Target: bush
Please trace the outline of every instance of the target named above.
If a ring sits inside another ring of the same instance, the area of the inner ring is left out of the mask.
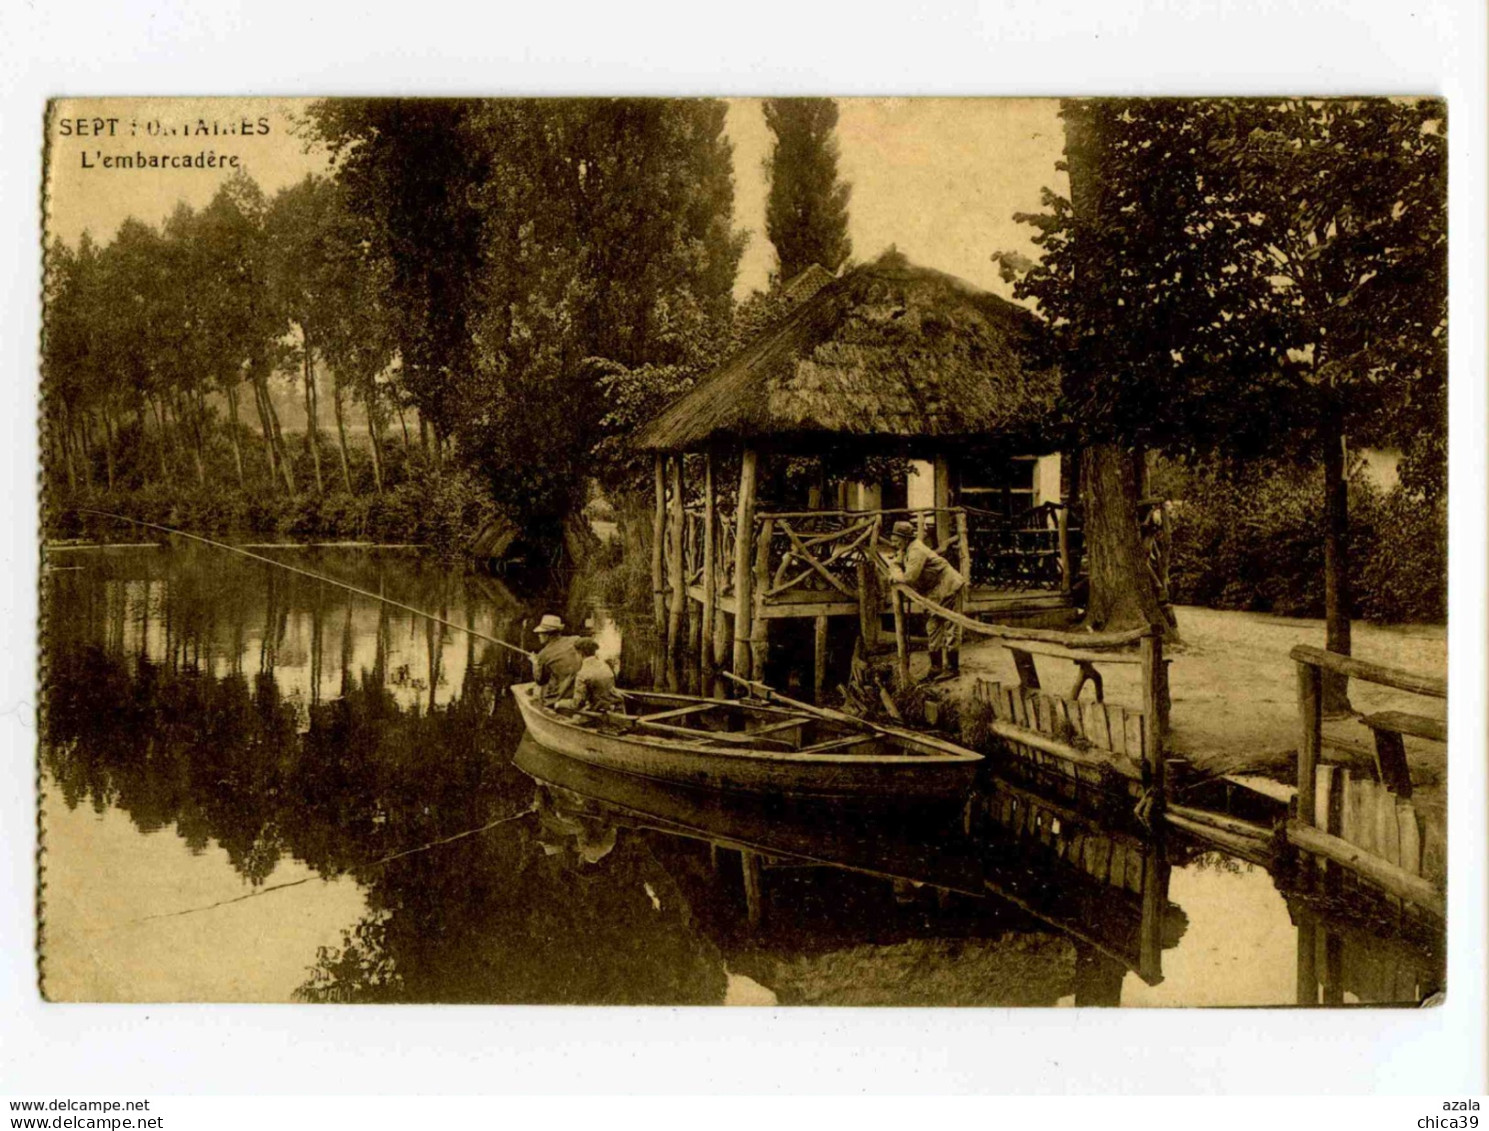
[[[1385,494],[1369,489],[1352,498],[1353,596],[1356,614],[1370,620],[1393,623],[1447,620],[1447,516],[1444,502],[1430,503],[1413,498],[1400,486]]]
[[[624,493],[612,509],[617,526],[617,535],[580,563],[572,590],[585,604],[596,603],[612,608],[648,613],[652,607],[651,552],[652,538],[652,502],[647,498],[635,493]]]
[[[1168,464],[1155,477],[1155,490],[1176,501],[1171,509],[1170,588],[1176,602],[1226,609],[1318,617],[1324,614],[1323,535],[1323,490],[1318,470],[1279,463],[1233,471],[1213,466],[1190,467]],[[1350,576],[1356,616],[1383,622],[1443,620],[1446,615],[1446,508],[1414,499],[1399,485],[1384,493],[1359,474],[1350,483]]]

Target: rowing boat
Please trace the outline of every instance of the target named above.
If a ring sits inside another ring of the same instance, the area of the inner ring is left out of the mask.
[[[533,684],[523,683],[511,688],[529,733],[541,745],[581,762],[662,782],[715,791],[800,799],[872,801],[917,804],[962,800],[972,786],[982,756],[950,741],[902,728],[882,726],[842,716],[751,701],[708,698],[661,692],[625,692],[629,713],[558,712],[533,696]]]

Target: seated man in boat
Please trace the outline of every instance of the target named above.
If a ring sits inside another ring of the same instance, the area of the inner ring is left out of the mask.
[[[582,659],[575,647],[579,637],[564,635],[562,619],[552,614],[544,614],[535,630],[541,645],[540,649],[532,658],[533,679],[535,684],[534,694],[539,696],[549,705],[572,696],[574,679],[582,664]]]
[[[605,712],[624,712],[624,701],[615,689],[615,675],[610,665],[598,658],[598,644],[591,638],[580,638],[575,643],[575,648],[583,661],[574,678],[573,697],[555,704],[560,708],[569,707],[578,710]]]
[[[914,525],[907,521],[898,521],[892,526],[891,541],[897,555],[889,570],[892,582],[904,584],[928,599],[950,608],[955,597],[965,584],[965,579],[950,563],[920,538]],[[928,616],[930,678],[935,679],[948,670],[954,675],[957,671],[960,628],[948,620],[933,614]]]

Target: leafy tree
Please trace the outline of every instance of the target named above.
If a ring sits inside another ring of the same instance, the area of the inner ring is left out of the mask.
[[[112,383],[121,384],[149,410],[156,424],[158,472],[163,483],[173,478],[167,455],[173,447],[180,456],[180,431],[170,426],[178,369],[171,364],[171,358],[179,358],[184,336],[181,313],[185,307],[182,274],[174,268],[175,253],[161,234],[139,220],[127,219],[101,256],[101,307],[98,314],[103,338],[110,343]]]
[[[766,215],[767,234],[778,254],[778,279],[788,281],[815,263],[834,273],[851,255],[852,245],[847,233],[847,209],[852,187],[838,180],[838,143],[833,133],[839,117],[836,101],[826,98],[772,98],[764,101],[765,120],[776,140],[764,164],[771,183]]]
[[[1414,482],[1434,497],[1443,483],[1440,441],[1446,430],[1446,142],[1440,102],[1376,100],[1302,101],[1240,106],[1228,135],[1216,139],[1211,149],[1231,176],[1258,232],[1235,273],[1272,281],[1266,313],[1277,329],[1277,350],[1270,359],[1296,411],[1296,438],[1319,454],[1324,481],[1324,563],[1327,646],[1335,652],[1350,653],[1349,526],[1346,444],[1350,436],[1366,443],[1395,442],[1407,447]],[[1337,712],[1348,708],[1344,679],[1330,679],[1325,686],[1326,707]]]
[[[75,489],[89,477],[86,463],[80,467],[80,446],[89,408],[100,401],[103,393],[96,306],[98,253],[88,234],[84,233],[75,252],[58,239],[48,250],[44,286],[46,318],[42,358],[47,400],[53,465],[64,469],[70,487]],[[109,487],[113,487],[114,471],[111,445],[107,468]]]
[[[155,277],[159,351],[155,361],[163,371],[162,392],[170,408],[199,484],[208,482],[206,448],[209,413],[205,398],[212,374],[212,337],[215,329],[208,312],[196,304],[206,282],[206,268],[197,238],[198,217],[183,200],[166,221],[156,253],[159,258]]]
[[[394,310],[400,384],[440,438],[456,440],[461,456],[485,473],[499,502],[531,532],[551,534],[581,504],[593,446],[605,433],[602,374],[625,370],[644,386],[666,382],[663,371],[696,365],[706,343],[726,337],[742,238],[732,229],[732,151],[723,131],[724,105],[714,101],[621,99],[326,105],[312,111],[312,125],[342,156],[340,176],[351,209],[371,223],[388,267],[387,305]]]
[[[366,220],[378,254],[388,264],[387,293],[392,338],[401,359],[402,383],[421,420],[434,428],[436,458],[442,458],[444,442],[453,433],[461,408],[462,388],[478,367],[474,325],[482,314],[485,216],[480,204],[481,190],[491,179],[491,138],[471,126],[483,103],[464,99],[335,99],[314,103],[308,113],[308,128],[331,150],[348,209]]]
[[[247,486],[241,434],[239,395],[244,379],[256,383],[286,325],[270,294],[268,251],[265,223],[267,203],[257,184],[241,171],[224,183],[207,207],[197,216],[192,240],[196,355],[226,400],[229,408],[229,434],[239,486]],[[273,433],[265,426],[266,445],[273,443]]]

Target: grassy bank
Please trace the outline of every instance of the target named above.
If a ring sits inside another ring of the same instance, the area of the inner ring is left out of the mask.
[[[110,491],[95,487],[51,492],[47,499],[42,533],[45,540],[131,540],[140,530],[117,520],[86,513],[96,510],[199,534],[230,539],[371,541],[421,544],[446,557],[460,556],[467,541],[496,513],[487,491],[469,472],[420,472],[383,492],[350,493],[340,490],[291,492],[233,485],[151,485]]]

